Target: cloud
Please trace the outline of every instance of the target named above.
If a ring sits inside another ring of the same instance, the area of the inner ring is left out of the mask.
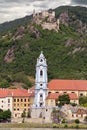
[[[3,23],[3,22],[13,20],[18,18],[23,17],[26,15],[30,15],[33,11],[35,8],[36,12],[49,9],[50,8],[55,8],[62,5],[73,5],[71,4],[76,5],[80,5],[78,4],[82,5],[80,4],[84,5],[85,4],[80,2],[82,1],[86,1],[87,0],[0,0],[0,22]],[[80,1],[78,2],[76,1]]]
[[[86,4],[87,6],[87,0],[73,0],[71,1],[78,4],[85,5]]]

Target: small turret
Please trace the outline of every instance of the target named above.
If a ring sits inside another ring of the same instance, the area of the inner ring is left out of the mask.
[[[33,11],[33,19],[35,16],[35,8]]]

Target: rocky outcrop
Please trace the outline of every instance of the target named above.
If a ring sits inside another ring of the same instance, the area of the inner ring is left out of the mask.
[[[37,39],[41,37],[41,34],[38,29],[33,26],[28,26],[28,30],[29,30],[31,34],[31,38],[32,37]]]
[[[15,34],[12,38],[12,40],[17,40],[22,38],[25,32],[25,28],[23,26],[19,28],[18,28],[17,32]]]
[[[67,11],[66,11],[62,13],[61,13],[59,17],[59,19],[60,23],[66,26],[68,26],[69,16]]]
[[[14,58],[14,56],[15,46],[12,46],[12,48],[8,50],[4,59],[5,62],[8,63],[12,62]]]
[[[68,46],[72,46],[70,45],[74,44],[74,40],[71,38],[69,38],[65,43],[66,48]]]

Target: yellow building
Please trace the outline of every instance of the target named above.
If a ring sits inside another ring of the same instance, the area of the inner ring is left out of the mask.
[[[18,89],[0,89],[0,99],[1,105],[0,103],[0,108],[4,110],[10,109],[12,113],[12,117],[21,117],[21,116],[24,110],[26,114],[27,117],[29,110],[30,112],[30,108],[33,102],[33,95],[32,91],[29,91],[25,89],[21,88],[16,88]]]

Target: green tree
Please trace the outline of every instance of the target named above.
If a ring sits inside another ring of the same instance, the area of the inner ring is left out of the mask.
[[[80,106],[81,105],[83,105],[87,103],[87,96],[81,96],[79,99]]]
[[[24,109],[23,112],[21,115],[22,119],[23,117],[22,123],[26,122],[25,121],[26,113]]]
[[[70,102],[70,98],[68,94],[63,94],[65,95],[60,95],[58,99],[60,107],[61,106],[65,104],[69,104]]]
[[[11,111],[9,109],[5,111],[3,111],[3,119],[7,119],[11,118]]]
[[[0,110],[0,119],[4,119],[4,120],[12,118],[11,117],[11,111],[9,109],[5,111]]]
[[[79,119],[75,119],[75,123],[78,124],[80,123]]]
[[[84,120],[87,124],[87,116],[85,116]]]
[[[21,115],[21,117],[25,118],[26,117],[26,113],[24,109],[23,112]]]

